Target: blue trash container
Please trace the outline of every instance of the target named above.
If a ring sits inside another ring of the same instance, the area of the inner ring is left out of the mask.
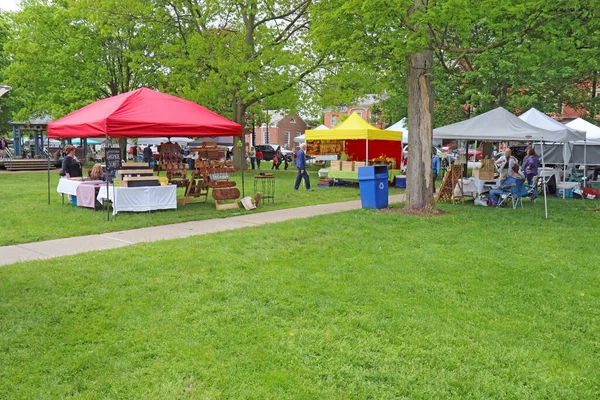
[[[367,166],[358,168],[358,178],[359,182],[362,208],[370,208],[379,209],[388,207],[388,173],[387,166]]]

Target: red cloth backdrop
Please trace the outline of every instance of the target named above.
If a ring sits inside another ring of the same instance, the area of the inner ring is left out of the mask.
[[[113,138],[171,137],[232,136],[242,136],[242,129],[241,125],[231,121],[193,102],[146,88],[142,88],[126,93],[97,101],[53,122],[48,125],[48,137],[53,138],[83,138],[109,136]]]
[[[396,159],[396,169],[400,168],[400,164],[402,157],[402,141],[376,140],[369,140],[368,147],[369,155],[368,159],[380,158],[382,154],[386,157]],[[366,145],[366,140],[345,140],[345,153],[355,161],[365,161]]]

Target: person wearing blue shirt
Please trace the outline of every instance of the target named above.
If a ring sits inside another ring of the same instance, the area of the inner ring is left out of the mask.
[[[298,171],[294,187],[294,190],[298,190],[302,179],[303,177],[307,191],[313,191],[310,187],[310,183],[309,176],[306,170],[306,154],[305,156],[306,143],[302,143],[300,146],[300,149],[297,154],[296,166]]]
[[[521,172],[518,164],[514,164],[512,168],[510,176],[503,180],[501,182],[500,186],[496,189],[492,189],[490,192],[490,206],[496,207],[500,201],[500,199],[503,194],[507,194],[514,193],[516,196],[521,197],[527,195],[528,191],[524,186],[525,179],[525,175]]]
[[[432,165],[433,185],[433,190],[434,194],[436,192],[435,183],[436,179],[440,172],[441,168],[440,158],[439,157],[435,148],[433,148],[432,151]]]

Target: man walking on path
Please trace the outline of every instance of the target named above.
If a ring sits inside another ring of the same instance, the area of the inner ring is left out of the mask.
[[[310,183],[309,176],[306,170],[306,154],[305,156],[306,143],[302,143],[298,152],[297,157],[296,164],[298,171],[294,187],[294,190],[298,190],[302,178],[304,178],[305,185],[307,191],[313,191],[310,187]]]

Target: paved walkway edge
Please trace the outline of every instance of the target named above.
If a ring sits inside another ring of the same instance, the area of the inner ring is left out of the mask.
[[[362,208],[360,200],[317,205],[269,211],[226,218],[221,218],[150,227],[92,235],[5,246],[0,246],[0,266],[25,261],[47,259],[99,250],[104,250],[117,248],[145,242],[150,242],[201,235],[285,221],[353,210]],[[404,201],[404,194],[389,196],[389,203],[396,203]]]

